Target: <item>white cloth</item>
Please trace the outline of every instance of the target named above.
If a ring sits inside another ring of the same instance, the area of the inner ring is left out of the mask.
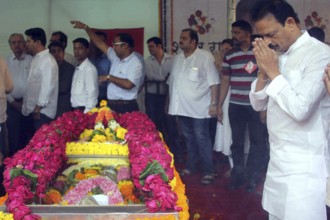
[[[154,56],[150,56],[145,60],[146,74],[146,78],[151,81],[165,81],[169,75],[170,74],[173,63],[173,59],[171,55],[164,53],[164,56],[162,60],[161,65]],[[156,83],[149,83],[145,86],[147,87],[147,92],[152,94],[156,94],[157,92],[157,87]],[[165,82],[160,84],[159,85],[159,93],[165,95],[167,92],[166,86]]]
[[[47,49],[36,54],[33,58],[27,82],[26,91],[23,98],[22,114],[26,116],[33,112],[36,106],[37,105],[42,107],[40,112],[48,117],[53,119],[56,115],[58,94],[58,66],[55,60],[51,54],[50,54],[48,49]]]
[[[326,220],[325,202],[326,186],[326,167],[324,151],[327,146],[326,135],[322,120],[330,121],[330,118],[325,119],[325,112],[329,112],[330,108],[321,108],[324,102],[329,102],[322,79],[326,65],[330,62],[330,48],[311,37],[305,31],[289,49],[286,53],[280,56],[279,65],[281,74],[273,80],[262,90],[255,93],[256,81],[253,82],[250,94],[251,105],[258,111],[267,109],[267,121],[270,143],[270,159],[263,194],[262,205],[269,213],[283,220],[308,220],[315,219]]]
[[[72,107],[78,107],[85,106],[84,114],[89,111],[96,106],[98,99],[99,88],[97,71],[94,65],[90,62],[87,57],[80,65],[76,67],[73,77],[71,89],[71,103]]]
[[[229,156],[231,155],[231,151],[230,149],[232,142],[232,134],[229,119],[228,109],[229,109],[230,88],[229,88],[225,99],[222,107],[223,113],[223,124],[219,123],[218,121],[217,126],[217,127],[214,145],[214,151],[218,152],[222,152],[224,155]],[[244,145],[244,152],[246,156],[249,152],[250,144],[249,138],[248,127],[246,130]],[[231,166],[232,168],[232,162],[231,164],[230,162]],[[229,159],[232,160],[232,158]]]
[[[13,91],[7,95],[7,100],[10,102],[14,101],[14,99],[18,99],[23,98],[26,89],[27,81],[31,64],[33,57],[27,54],[22,54],[22,56],[20,60],[19,60],[13,55],[8,56],[6,61],[11,75],[14,87]]]
[[[214,57],[210,52],[197,48],[193,53],[193,54],[186,58],[183,53],[181,53],[175,56],[171,73],[168,80],[170,101],[169,106],[169,114],[174,115],[186,116],[194,118],[209,118],[211,117],[208,112],[211,101],[211,86],[219,84],[220,80],[218,72],[214,63]]]
[[[110,75],[112,75],[120,78],[127,79],[135,85],[134,87],[128,90],[122,88],[118,86],[113,83],[109,83],[107,89],[107,95],[108,99],[115,100],[133,100],[137,98],[137,94],[140,86],[143,82],[144,75],[142,71],[143,70],[143,66],[136,53],[132,53],[124,59],[120,60],[117,56],[113,48],[109,47],[107,56],[110,60],[112,64],[110,71]]]

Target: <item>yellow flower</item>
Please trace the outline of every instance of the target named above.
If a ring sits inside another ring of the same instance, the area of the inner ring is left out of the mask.
[[[106,140],[106,136],[97,134],[95,135],[94,135],[93,139],[91,141],[95,143],[101,142],[105,142]]]
[[[9,214],[5,213],[2,211],[0,211],[0,219],[3,220],[15,220],[13,218],[13,214]]]
[[[107,106],[107,101],[106,100],[103,100],[100,102],[100,106],[103,107]]]
[[[123,140],[125,139],[125,135],[127,132],[128,131],[124,128],[120,127],[118,127],[116,131],[116,137]]]

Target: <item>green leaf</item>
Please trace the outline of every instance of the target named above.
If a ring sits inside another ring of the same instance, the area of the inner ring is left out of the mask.
[[[158,161],[154,160],[153,159],[153,163],[149,162],[145,168],[141,173],[139,177],[139,181],[142,186],[144,186],[145,180],[149,175],[155,174],[159,174],[164,181],[167,182],[168,182],[168,178],[163,167],[162,167]]]

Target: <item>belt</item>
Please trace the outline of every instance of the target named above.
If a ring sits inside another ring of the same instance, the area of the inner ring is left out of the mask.
[[[84,111],[85,110],[85,106],[78,106],[76,107],[71,108],[74,110],[79,110]]]
[[[108,100],[108,104],[111,105],[124,105],[131,104],[136,102],[135,98],[134,100]]]
[[[23,103],[23,98],[17,98],[19,99],[14,99],[14,101],[21,103]]]

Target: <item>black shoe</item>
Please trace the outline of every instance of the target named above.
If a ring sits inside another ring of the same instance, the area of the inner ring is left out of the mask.
[[[241,178],[231,178],[230,181],[229,185],[227,187],[228,190],[233,190],[237,189],[242,185],[243,181],[242,182]]]

